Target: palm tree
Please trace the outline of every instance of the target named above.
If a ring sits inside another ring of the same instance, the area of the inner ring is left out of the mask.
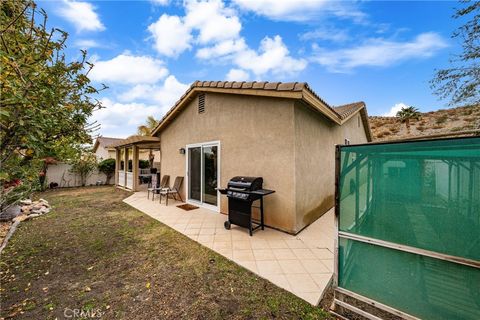
[[[151,136],[152,133],[155,128],[158,124],[158,121],[152,116],[148,116],[145,124],[143,125],[138,126],[137,131],[138,135],[145,136]]]
[[[145,136],[151,136],[153,131],[156,127],[158,125],[158,121],[152,116],[148,116],[146,120],[146,124],[138,126],[137,131],[138,135]],[[151,148],[149,152],[149,156],[150,168],[153,168],[154,156]]]
[[[410,107],[404,107],[399,111],[398,111],[396,115],[400,120],[400,121],[405,123],[407,130],[408,133],[410,133],[410,120],[414,119],[418,120],[421,116],[421,114],[418,110],[418,109],[412,106],[408,106]]]

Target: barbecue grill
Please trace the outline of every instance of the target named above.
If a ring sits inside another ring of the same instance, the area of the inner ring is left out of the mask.
[[[264,229],[263,197],[270,194],[274,193],[275,191],[262,188],[263,182],[263,178],[259,177],[254,177],[236,176],[229,180],[226,189],[219,189],[219,193],[226,195],[228,199],[228,220],[223,224],[228,231],[233,224],[250,229],[249,230],[250,236],[252,236],[253,231],[259,228]],[[253,220],[252,215],[252,208],[260,208],[260,221]],[[253,202],[260,199],[260,203],[259,207],[253,206]]]

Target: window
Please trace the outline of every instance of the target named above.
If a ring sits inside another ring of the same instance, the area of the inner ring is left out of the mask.
[[[198,95],[198,113],[200,114],[205,112],[205,94],[203,93]]]

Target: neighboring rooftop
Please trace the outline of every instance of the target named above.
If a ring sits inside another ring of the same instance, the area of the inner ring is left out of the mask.
[[[187,102],[191,101],[199,92],[211,92],[263,96],[289,98],[301,100],[308,104],[334,122],[339,125],[343,124],[350,117],[361,110],[362,120],[366,129],[368,139],[371,140],[371,135],[368,123],[368,116],[366,112],[366,107],[364,102],[359,102],[333,107],[328,104],[313,91],[306,82],[288,82],[284,83],[280,82],[254,82],[218,81],[195,81],[180,98],[170,110],[166,113],[152,133],[154,135],[157,133],[171,121]]]
[[[116,138],[99,136],[100,137],[97,137],[93,147],[93,152],[95,152],[101,144],[104,148],[108,148],[112,146],[113,144],[118,143],[118,142],[124,140],[120,138]]]

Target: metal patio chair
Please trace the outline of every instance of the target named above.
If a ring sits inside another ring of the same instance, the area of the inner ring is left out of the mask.
[[[160,198],[160,204],[162,196],[165,196],[166,200],[166,206],[168,206],[168,201],[169,195],[173,195],[174,200],[179,200],[183,202],[182,198],[180,194],[180,189],[183,182],[184,177],[178,175],[175,179],[174,184],[172,188],[165,188],[161,190],[160,190],[159,194]],[[180,199],[177,199],[177,195],[178,197]]]
[[[168,175],[164,175],[161,181],[159,186],[157,188],[157,177],[160,175],[153,175],[152,178],[151,186],[147,189],[147,200],[149,197],[149,193],[152,192],[152,201],[154,200],[154,196],[157,192],[158,195],[162,189],[168,189],[169,187],[170,176]]]

